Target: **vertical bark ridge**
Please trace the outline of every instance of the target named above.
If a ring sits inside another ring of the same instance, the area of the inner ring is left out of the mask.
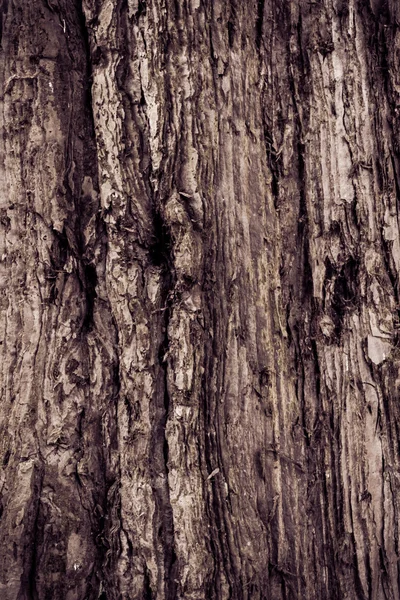
[[[106,334],[98,321],[101,283],[96,273],[104,258],[104,246],[97,218],[97,163],[88,86],[89,73],[79,4],[10,2],[4,7],[1,68],[5,83],[1,102],[2,128],[5,146],[2,165],[7,192],[2,194],[3,211],[6,224],[2,262],[10,272],[10,293],[4,298],[5,334],[3,373],[8,371],[1,415],[3,466],[1,489],[4,511],[0,529],[4,559],[1,566],[2,595],[6,598],[67,598],[98,597],[103,548],[99,541],[105,507],[105,480],[113,466],[104,467],[102,414],[109,411],[108,398],[113,386],[111,374],[115,351],[109,341],[112,328],[108,327]],[[101,317],[105,325],[108,310],[104,308]]]

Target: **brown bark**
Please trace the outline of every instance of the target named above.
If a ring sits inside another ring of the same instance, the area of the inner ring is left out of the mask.
[[[1,324],[2,338],[0,436],[0,596],[6,600],[161,599],[395,599],[399,597],[399,330],[400,72],[400,10],[395,0],[273,0],[241,2],[234,0],[82,0],[3,0],[0,57],[1,97],[0,212]]]

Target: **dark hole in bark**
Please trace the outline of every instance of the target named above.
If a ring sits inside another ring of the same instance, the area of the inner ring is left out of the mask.
[[[154,240],[149,249],[150,259],[154,266],[169,266],[170,260],[170,253],[172,245],[171,237],[168,229],[166,225],[158,211],[155,211],[153,216],[154,234]]]
[[[333,305],[337,313],[342,315],[347,308],[354,308],[356,305],[357,293],[358,273],[359,267],[358,263],[354,258],[350,258],[343,266],[335,282],[333,300]]]
[[[359,220],[357,210],[357,201],[355,200],[353,200],[350,207],[350,210],[353,221],[356,226],[359,227]]]
[[[231,47],[232,49],[234,42],[235,27],[232,21],[228,21],[228,37],[230,49]]]
[[[139,0],[138,3],[138,8],[136,13],[136,17],[139,18],[143,13],[143,15],[146,14],[146,0]]]
[[[127,551],[128,557],[132,557],[134,553],[133,550],[133,546],[131,541],[128,537],[127,541],[128,545],[128,553]]]
[[[163,446],[163,451],[164,461],[166,469],[168,475],[169,448],[168,442],[166,437],[164,437]],[[167,397],[168,395],[169,394],[165,393],[165,400],[166,414],[168,414],[169,406],[169,397],[167,401]]]
[[[6,467],[8,465],[9,459],[11,455],[11,453],[10,449],[8,449],[5,454],[3,460],[3,467]]]
[[[93,321],[94,302],[97,295],[96,291],[97,279],[97,275],[95,267],[92,265],[84,265],[84,282],[86,297],[86,312],[83,325],[85,329],[90,329],[92,325]]]
[[[149,573],[147,568],[145,568],[144,573],[144,595],[143,593],[144,600],[153,600],[153,596],[150,584],[150,580]]]
[[[340,223],[337,221],[332,221],[329,228],[329,234],[330,232],[331,236],[335,236],[340,237],[341,230]]]
[[[271,184],[272,192],[274,199],[274,204],[275,208],[278,208],[278,204],[277,200],[279,195],[279,180],[278,178],[275,170],[273,170],[272,173],[272,180]]]
[[[359,263],[356,258],[350,257],[338,271],[328,258],[326,261],[326,273],[324,285],[324,289],[325,301],[331,305],[325,308],[330,308],[330,312],[335,326],[335,333],[339,338],[342,331],[344,318],[346,313],[355,309],[357,305],[358,297],[359,267]]]
[[[264,6],[265,0],[258,0],[257,12],[256,29],[256,44],[257,48],[260,48],[262,36],[263,22],[264,10]]]
[[[53,232],[55,239],[52,245],[51,250],[51,254],[50,259],[52,268],[57,271],[62,270],[68,258],[69,245],[66,233],[64,232],[60,233],[54,230]]]

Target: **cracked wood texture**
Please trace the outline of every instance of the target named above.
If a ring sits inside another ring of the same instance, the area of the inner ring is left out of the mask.
[[[229,600],[398,599],[400,595],[399,321],[400,85],[400,6],[393,0],[1,0],[0,203],[1,404],[0,419],[0,597],[5,600]]]

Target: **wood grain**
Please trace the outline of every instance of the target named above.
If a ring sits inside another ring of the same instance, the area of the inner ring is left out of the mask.
[[[399,294],[400,10],[395,0],[248,1],[170,0],[10,0],[0,3],[1,28],[0,165],[1,406],[0,415],[0,596],[6,600],[123,600],[392,599],[399,598]]]

